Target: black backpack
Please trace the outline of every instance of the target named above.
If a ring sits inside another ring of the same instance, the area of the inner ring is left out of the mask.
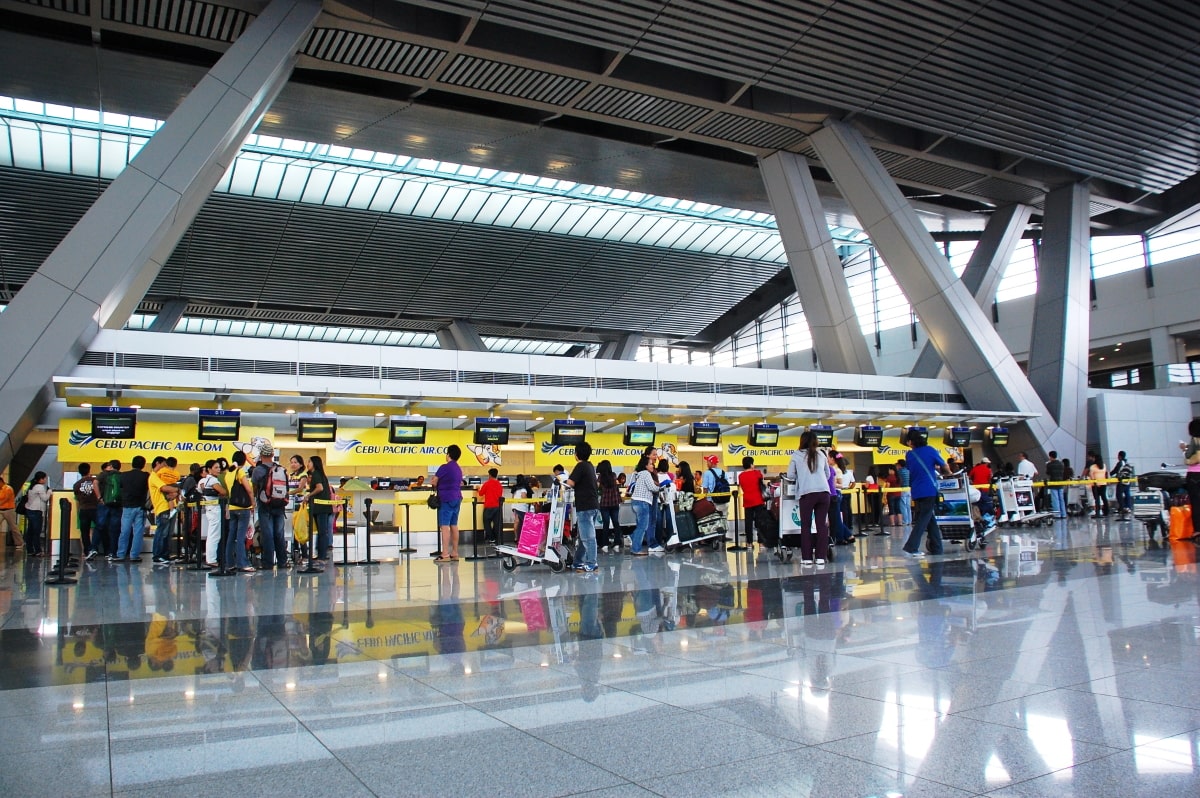
[[[27,514],[28,491],[24,491],[17,499],[15,505],[15,511],[17,515],[23,516]]]
[[[1114,471],[1113,476],[1118,479],[1123,480],[1128,480],[1134,477],[1134,470],[1130,462],[1126,460],[1121,462]]]
[[[725,470],[714,471],[714,481],[713,494],[726,494],[722,496],[718,495],[714,495],[711,499],[713,503],[721,505],[726,504],[730,501],[730,485]]]

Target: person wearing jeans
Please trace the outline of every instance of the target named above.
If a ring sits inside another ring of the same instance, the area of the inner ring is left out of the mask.
[[[582,549],[582,561],[576,563],[576,570],[588,573],[594,572],[597,567],[596,525],[600,517],[599,502],[599,492],[596,472],[589,460],[593,448],[585,440],[575,445],[576,464],[567,480],[567,485],[574,489],[574,503],[576,515],[576,521]]]
[[[251,482],[258,512],[259,531],[262,550],[262,570],[269,570],[275,567],[286,569],[288,565],[287,541],[285,535],[286,505],[272,508],[265,493],[271,473],[276,467],[274,447],[269,441],[259,445],[259,462],[251,474]]]
[[[654,537],[647,538],[647,534],[653,535],[652,524],[654,505],[659,488],[653,473],[648,470],[649,459],[644,454],[638,461],[631,488],[632,506],[634,510],[636,524],[631,537],[631,555],[642,556],[648,554],[646,543],[654,545]]]
[[[142,455],[136,455],[131,462],[131,470],[120,473],[121,499],[121,514],[120,533],[115,560],[123,560],[127,558],[131,562],[140,562],[140,557],[145,529],[145,509],[149,494],[149,474],[145,471],[146,461]]]
[[[47,483],[47,473],[39,470],[33,477],[28,493],[26,505],[26,525],[25,540],[27,547],[27,553],[32,556],[42,556],[44,551],[42,537],[46,510],[52,500],[52,495]]]
[[[937,555],[943,553],[943,543],[935,517],[938,489],[938,474],[946,468],[945,462],[934,448],[928,445],[927,441],[919,440],[915,445],[907,436],[902,440],[912,448],[906,460],[911,470],[911,491],[917,510],[911,532],[902,550],[911,557],[923,557],[925,553],[921,549],[922,536],[928,531],[929,535],[928,547],[929,553]]]

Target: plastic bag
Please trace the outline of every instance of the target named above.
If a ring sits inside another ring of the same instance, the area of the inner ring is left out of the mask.
[[[293,534],[294,540],[298,543],[303,544],[308,542],[310,533],[310,512],[307,504],[301,504],[294,513],[292,518]]]

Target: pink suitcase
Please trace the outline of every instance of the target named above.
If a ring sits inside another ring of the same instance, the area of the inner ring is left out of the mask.
[[[549,527],[549,513],[527,513],[524,518],[521,531],[520,539],[517,546],[518,553],[530,556],[540,557],[544,550],[544,545]]]

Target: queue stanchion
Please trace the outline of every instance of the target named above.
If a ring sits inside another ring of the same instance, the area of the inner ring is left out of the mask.
[[[725,547],[727,551],[746,551],[748,547],[741,545],[739,535],[741,524],[741,518],[738,509],[738,502],[731,497],[731,504],[733,505],[734,517],[734,545]]]
[[[348,555],[348,541],[349,531],[348,526],[349,504],[349,500],[348,496],[342,496],[342,517],[343,559],[337,566],[340,567],[348,567],[353,564],[349,562]]]
[[[371,533],[372,519],[371,510],[373,502],[372,498],[368,497],[363,500],[365,509],[364,512],[366,545],[366,554],[365,559],[359,561],[358,565],[369,565],[376,564],[379,562],[372,559],[371,552]]]
[[[227,504],[223,498],[219,503],[221,520],[218,549],[217,569],[208,572],[208,578],[215,578],[233,576],[238,572],[227,562],[226,546],[229,534],[230,522],[226,512]]]
[[[404,540],[403,545],[398,551],[403,554],[408,554],[415,553],[416,549],[411,546],[411,525],[410,514],[411,502],[404,501],[402,504],[405,514],[405,523],[403,535]]]
[[[57,564],[49,573],[45,584],[56,586],[67,586],[77,584],[78,580],[70,577],[74,572],[69,569],[71,502],[66,498],[61,498],[59,502],[60,512],[59,524],[60,528],[59,557]]]
[[[475,561],[487,558],[486,554],[481,557],[478,552],[478,542],[479,534],[477,509],[478,503],[476,499],[472,499],[472,555],[463,558],[468,561]],[[485,553],[486,551],[486,542],[485,544]]]

